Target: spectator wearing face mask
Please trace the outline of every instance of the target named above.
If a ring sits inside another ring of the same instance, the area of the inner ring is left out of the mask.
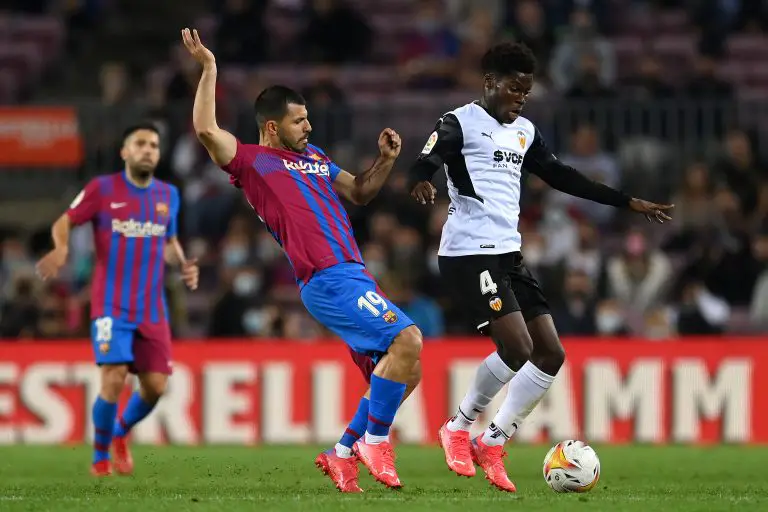
[[[588,273],[583,269],[576,267],[568,269],[564,282],[563,298],[553,304],[553,314],[558,332],[563,335],[588,336],[597,334],[596,319],[596,303],[593,285]]]
[[[672,275],[672,268],[669,259],[662,253],[649,247],[646,237],[640,232],[634,231],[626,236],[623,253],[609,260],[607,274],[609,295],[620,302],[624,307],[638,313],[643,313],[651,307],[660,304],[667,290],[667,285]]]
[[[259,268],[245,266],[240,268],[235,272],[230,285],[214,306],[208,331],[208,335],[212,337],[236,337],[261,335],[262,330],[265,326],[266,320],[257,314],[262,308],[261,298],[263,286],[263,274]]]
[[[363,258],[367,270],[377,279],[379,279],[385,275],[388,271],[387,254],[384,246],[378,243],[367,243],[363,249]]]
[[[239,235],[234,235],[229,237],[228,237],[223,246],[221,254],[223,263],[226,268],[234,268],[245,264],[250,260],[251,256],[250,245],[247,237]]]
[[[613,299],[610,299],[599,302],[596,307],[595,322],[598,336],[623,336],[629,334],[630,331],[627,325],[627,317],[626,312],[623,306],[619,301]]]

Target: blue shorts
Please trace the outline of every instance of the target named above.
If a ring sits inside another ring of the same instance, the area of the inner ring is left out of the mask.
[[[374,279],[368,274],[363,265],[356,263],[343,263],[322,270],[315,274],[301,290],[301,297],[305,306],[315,319],[344,340],[353,351],[370,356],[376,359],[386,352],[396,336],[407,327],[414,325],[413,321],[388,299],[382,295]]]
[[[107,316],[93,319],[91,323],[91,341],[97,365],[127,364],[132,373],[157,372],[167,374],[171,374],[171,347],[170,328],[166,321],[155,323],[136,323]]]

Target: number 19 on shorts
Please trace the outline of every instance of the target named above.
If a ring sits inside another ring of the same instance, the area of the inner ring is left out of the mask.
[[[360,310],[366,309],[375,317],[379,316],[388,309],[386,302],[380,295],[373,291],[368,291],[365,295],[358,298],[357,305]]]

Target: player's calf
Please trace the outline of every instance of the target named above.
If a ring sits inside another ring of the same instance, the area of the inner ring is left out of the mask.
[[[473,423],[502,388],[506,384],[513,380],[517,372],[531,356],[534,344],[521,312],[517,310],[492,321],[489,327],[491,336],[497,348],[496,352],[488,356],[478,368],[471,386],[454,416],[445,425],[444,439],[447,443],[446,454],[447,460],[466,461],[466,451],[464,446],[457,451],[452,448],[458,443],[466,446],[468,442],[464,435],[448,435],[452,432],[469,432]]]
[[[126,365],[102,365],[101,370],[101,383],[100,392],[92,408],[92,416],[94,428],[94,448],[91,472],[98,476],[105,476],[111,473],[110,456],[109,452],[113,431],[113,426],[117,413],[117,402],[124,385],[126,375],[128,370]]]
[[[127,475],[133,472],[134,465],[128,442],[128,437],[131,429],[152,411],[167,387],[167,374],[154,373],[144,373],[139,375],[140,385],[140,390],[132,394],[122,414],[114,423],[113,431],[114,467],[119,474]]]
[[[481,439],[487,446],[500,446],[510,438],[540,401],[554,382],[555,376],[564,361],[564,351],[557,335],[551,316],[545,313],[527,322],[534,344],[534,353],[531,359],[523,365],[510,382],[507,395],[499,410]]]
[[[387,441],[388,433],[396,412],[403,399],[409,382],[413,386],[414,371],[418,366],[422,345],[422,338],[421,333],[416,326],[410,326],[402,331],[395,339],[384,356],[375,367],[371,380],[369,412],[366,433],[366,442],[370,444],[376,444]]]
[[[533,342],[534,347],[530,360],[537,368],[549,375],[556,375],[564,363],[565,359],[565,351],[557,332],[551,315],[547,314],[543,314],[534,318],[528,322],[527,326]]]
[[[357,410],[352,420],[347,427],[341,438],[334,448],[334,450],[337,456],[344,458],[353,456],[352,449],[354,445],[363,435],[367,428],[370,392],[370,387],[359,402]],[[420,362],[417,362],[412,369],[410,377],[406,385],[406,389],[401,403],[405,401],[420,383],[422,372]],[[371,372],[363,375],[369,383],[372,376],[372,370]]]
[[[491,322],[490,327],[490,333],[501,359],[510,370],[515,371],[520,369],[524,363],[530,359],[534,349],[534,343],[528,329],[521,312],[517,311],[506,315]]]
[[[377,480],[392,488],[400,488],[401,484],[396,472],[394,462],[395,458],[393,449],[388,439],[389,431],[397,410],[405,394],[407,383],[412,383],[422,347],[422,333],[413,325],[401,331],[388,349],[387,353],[377,365],[371,378],[369,412],[365,438],[358,441],[354,447],[359,459]]]

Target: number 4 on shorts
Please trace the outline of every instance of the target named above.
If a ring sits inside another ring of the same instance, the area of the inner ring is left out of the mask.
[[[496,284],[493,280],[488,270],[484,270],[480,275],[480,285],[481,293],[484,295],[491,293],[492,294],[497,294],[498,288]]]

